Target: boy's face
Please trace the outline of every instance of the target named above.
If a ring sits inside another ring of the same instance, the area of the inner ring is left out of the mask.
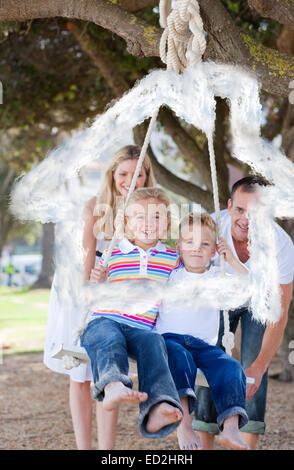
[[[167,234],[168,218],[166,206],[156,198],[137,200],[135,203],[129,205],[126,210],[126,221],[127,229],[133,236],[135,240],[151,246],[162,238],[166,238]]]
[[[215,238],[211,231],[205,226],[198,224],[194,224],[193,226],[189,226],[189,230],[184,230],[177,245],[177,248],[181,256],[184,265],[187,270],[204,270],[207,265],[216,252],[216,245]]]

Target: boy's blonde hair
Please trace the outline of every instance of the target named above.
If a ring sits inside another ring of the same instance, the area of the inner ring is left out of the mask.
[[[181,220],[179,228],[179,240],[180,238],[181,240],[184,227],[188,225],[190,228],[190,226],[199,225],[199,224],[204,227],[207,227],[213,236],[215,241],[216,241],[217,237],[217,226],[215,222],[212,218],[208,213],[202,213],[190,212]]]
[[[131,195],[128,202],[126,209],[126,216],[127,214],[127,208],[132,204],[136,203],[137,201],[149,199],[156,199],[166,207],[167,225],[167,234],[170,228],[170,200],[166,192],[162,189],[158,187],[143,187],[145,188],[140,188],[134,191]],[[127,238],[131,239],[131,234],[126,234]],[[169,237],[163,237],[162,241],[166,240]]]

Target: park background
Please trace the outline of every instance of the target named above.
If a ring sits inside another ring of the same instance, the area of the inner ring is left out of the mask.
[[[47,153],[76,131],[85,128],[111,101],[119,98],[151,70],[165,67],[159,58],[158,45],[162,31],[159,25],[158,2],[150,0],[84,1],[82,9],[80,2],[41,2],[4,0],[0,7],[0,79],[1,83],[0,116],[0,333],[1,351],[0,382],[1,412],[0,449],[64,449],[76,448],[68,406],[68,378],[48,371],[42,363],[42,350],[44,342],[50,288],[54,271],[54,224],[21,223],[13,218],[8,209],[10,191],[16,179],[46,157]],[[207,47],[203,59],[240,65],[256,74],[261,86],[260,96],[263,113],[262,135],[281,149],[294,162],[294,109],[291,91],[294,86],[294,4],[286,0],[231,0],[200,0],[199,5],[207,37]],[[204,208],[211,212],[213,208],[207,141],[201,132],[177,118],[171,110],[166,107],[161,109],[149,151],[157,181],[177,203],[196,203],[205,196]],[[294,449],[294,368],[289,361],[290,341],[294,339],[294,310],[292,302],[283,344],[271,367],[267,419],[268,426],[265,436],[261,437],[259,448],[276,449]],[[244,175],[250,174],[250,168],[232,157],[228,103],[218,97],[216,113],[215,151],[221,207],[225,207],[232,183]],[[148,441],[140,437],[136,425],[136,412],[126,406],[121,415],[118,437],[118,449],[177,449],[175,435],[161,441]],[[99,188],[101,165],[97,162],[82,170],[74,181],[66,183],[87,189],[94,183]],[[126,136],[126,143],[142,144],[148,123],[143,123]],[[278,221],[294,240],[294,220]],[[9,276],[7,268],[11,261],[15,271]]]

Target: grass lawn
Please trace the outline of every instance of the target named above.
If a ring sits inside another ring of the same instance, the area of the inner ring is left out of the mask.
[[[30,290],[27,288],[11,288],[0,286],[0,344],[9,345],[9,348],[4,350],[4,353],[26,352],[39,351],[43,350],[48,309],[50,290],[46,289]]]

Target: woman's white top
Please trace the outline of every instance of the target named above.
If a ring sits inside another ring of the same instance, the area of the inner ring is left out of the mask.
[[[78,382],[93,381],[91,366],[88,364],[82,364],[70,370],[65,369],[63,366],[63,361],[60,359],[55,359],[51,357],[53,351],[62,344],[73,344],[73,333],[75,329],[79,327],[81,316],[83,312],[78,308],[73,308],[73,307],[60,302],[57,294],[58,280],[56,273],[55,273],[52,284],[50,295],[46,334],[46,339],[44,349],[44,364],[52,371],[69,375],[72,380]],[[102,252],[108,247],[110,242],[103,239],[105,238],[98,238],[96,246],[96,251]]]

